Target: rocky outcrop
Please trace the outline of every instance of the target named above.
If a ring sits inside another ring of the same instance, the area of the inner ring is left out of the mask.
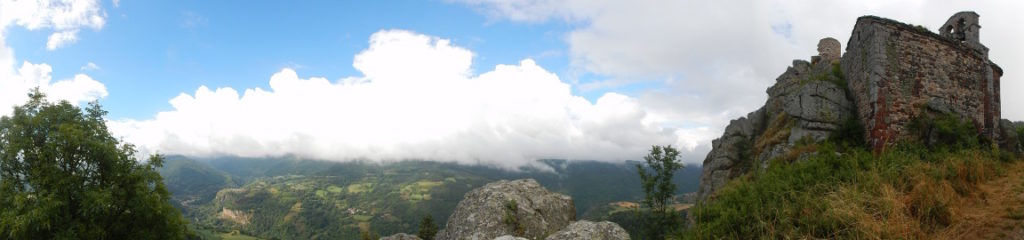
[[[792,66],[776,79],[776,83],[767,90],[768,98],[764,107],[736,120],[731,121],[722,137],[712,141],[712,149],[705,159],[701,182],[698,192],[698,198],[703,200],[730,180],[758,168],[765,168],[771,160],[787,154],[801,141],[819,142],[828,138],[847,118],[852,117],[853,104],[846,90],[842,75],[836,64],[838,44],[834,39],[823,39],[819,46],[820,56],[813,57],[814,63],[796,59]]]
[[[252,214],[239,210],[234,210],[226,208],[222,208],[222,211],[219,213],[218,218],[219,219],[227,220],[241,225],[245,225],[249,224],[252,218]]]
[[[752,167],[749,153],[754,138],[762,132],[765,119],[764,114],[764,107],[736,120],[732,120],[725,130],[723,136],[712,141],[712,148],[703,163],[703,168],[698,191],[698,199],[704,199],[711,193],[725,185],[727,181],[745,173]]]
[[[954,15],[942,26],[938,35],[923,28],[868,15],[858,19],[844,53],[840,55],[840,45],[835,39],[825,38],[818,43],[819,56],[813,56],[811,62],[795,60],[792,67],[776,79],[776,83],[767,90],[768,99],[764,107],[729,123],[722,137],[712,142],[712,149],[705,160],[697,199],[705,201],[730,180],[768,165],[773,159],[798,160],[815,153],[811,148],[796,148],[799,144],[823,141],[847,124],[861,125],[867,145],[877,152],[895,142],[912,137],[908,126],[916,118],[929,114],[953,114],[973,123],[981,137],[1011,151],[1024,152],[1013,123],[1000,119],[1000,78],[1004,71],[988,59],[988,49],[979,42],[979,15],[973,12],[962,12]]]
[[[422,239],[417,236],[404,233],[399,233],[392,235],[383,237],[378,240],[420,240]]]
[[[629,234],[617,224],[606,221],[600,222],[578,221],[571,224],[565,228],[547,237],[546,240],[616,240],[629,239]]]
[[[505,235],[524,237],[528,239],[543,239],[547,236],[560,230],[575,220],[575,207],[571,198],[561,194],[550,192],[541,186],[533,179],[510,181],[501,180],[470,191],[458,205],[446,224],[446,228],[439,232],[435,239],[446,240],[491,239]]]
[[[511,235],[505,235],[492,239],[495,240],[528,240],[528,239],[520,237],[516,237]]]

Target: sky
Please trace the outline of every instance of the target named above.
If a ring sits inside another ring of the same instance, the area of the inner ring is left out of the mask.
[[[255,157],[291,155],[314,159],[392,161],[416,159],[514,167],[531,164],[537,159],[621,161],[641,159],[652,145],[672,145],[681,149],[683,162],[700,164],[728,122],[764,105],[766,90],[794,59],[810,59],[820,38],[833,37],[845,45],[857,16],[874,15],[935,29],[954,13],[968,9],[980,13],[981,42],[990,48],[990,58],[1005,70],[1001,88],[1003,118],[1024,120],[1023,96],[1024,80],[1013,69],[1024,69],[1022,1],[787,1],[777,0],[755,1],[452,0],[446,1],[190,1],[0,0],[0,115],[10,115],[11,107],[26,102],[28,89],[39,87],[52,99],[80,104],[97,99],[109,113],[107,124],[115,135],[137,146],[141,153]]]

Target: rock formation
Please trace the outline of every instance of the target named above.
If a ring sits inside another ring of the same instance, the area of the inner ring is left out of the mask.
[[[417,236],[404,233],[399,233],[383,237],[378,240],[420,240],[422,239]]]
[[[565,228],[547,237],[546,240],[612,240],[629,239],[629,234],[617,224],[606,221],[596,223],[588,221],[578,221],[571,224]]]
[[[561,194],[550,192],[541,186],[533,179],[510,181],[501,180],[470,191],[457,206],[446,224],[446,228],[439,232],[436,238],[441,240],[490,239],[504,235],[511,235],[523,237],[530,239],[542,239],[568,225],[575,220],[575,207],[571,198]]]
[[[550,192],[531,178],[512,181],[501,180],[470,191],[458,205],[446,224],[446,228],[439,232],[434,238],[441,240],[521,240],[600,239],[628,240],[630,235],[618,225],[608,221],[597,223],[575,220],[575,208],[571,198],[561,194]],[[411,235],[400,233],[381,239],[420,239]]]
[[[528,240],[528,239],[520,237],[516,237],[511,235],[505,235],[492,239],[495,240]]]
[[[1006,149],[1019,152],[1023,150],[1009,121],[1000,119],[999,83],[1003,70],[987,58],[988,49],[979,42],[979,14],[963,11],[951,17],[936,35],[926,29],[868,15],[858,19],[847,45],[846,53],[841,55],[839,42],[831,38],[822,39],[818,45],[819,54],[810,61],[796,60],[767,91],[769,96],[764,107],[730,122],[721,137],[712,141],[712,149],[705,159],[697,199],[705,201],[728,181],[758,168],[764,168],[775,159],[795,161],[815,152],[796,147],[800,144],[826,140],[845,124],[860,123],[867,145],[877,152],[894,143],[912,136],[907,127],[915,117],[936,113],[957,115],[975,125],[981,137]]]
[[[704,162],[701,184],[698,190],[698,199],[704,199],[709,194],[723,186],[729,180],[744,174],[756,168],[766,167],[770,160],[788,153],[801,141],[822,141],[828,138],[833,131],[837,130],[846,118],[852,117],[853,105],[843,83],[843,76],[838,70],[838,42],[830,38],[825,38],[819,44],[819,56],[814,57],[814,63],[798,60],[776,79],[775,85],[766,90],[769,96],[765,106],[739,119],[731,121],[722,137],[711,142],[713,147]]]

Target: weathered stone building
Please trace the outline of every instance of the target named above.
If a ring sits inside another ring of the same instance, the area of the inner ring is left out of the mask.
[[[854,28],[841,62],[842,69],[846,76],[860,119],[866,127],[869,144],[877,151],[887,145],[907,136],[907,123],[925,111],[957,114],[974,123],[982,135],[992,140],[997,139],[1000,120],[1000,110],[999,81],[1003,71],[986,57],[988,49],[979,42],[978,14],[971,12],[962,12],[955,15],[940,29],[941,35],[913,26],[886,19],[870,16],[859,18]]]
[[[843,55],[838,41],[832,38],[822,39],[818,45],[819,55],[811,57],[811,62],[796,59],[790,68],[776,79],[776,83],[766,91],[769,96],[765,106],[745,116],[730,122],[722,136],[712,142],[712,149],[704,161],[698,198],[704,200],[731,180],[759,168],[764,168],[774,159],[798,160],[815,152],[807,152],[798,147],[800,142],[828,140],[848,120],[857,119],[864,127],[865,140],[873,150],[879,151],[896,142],[911,136],[908,126],[914,119],[927,113],[952,114],[974,124],[980,136],[1011,150],[1018,151],[1024,148],[1009,135],[1014,134],[1007,121],[1000,119],[999,81],[1004,71],[988,59],[988,48],[980,43],[979,15],[973,12],[962,12],[954,15],[935,34],[923,28],[873,16],[866,16],[858,19]]]

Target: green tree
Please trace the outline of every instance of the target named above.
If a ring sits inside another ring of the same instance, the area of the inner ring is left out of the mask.
[[[645,195],[642,205],[649,210],[644,217],[644,222],[640,236],[645,239],[664,239],[666,234],[680,223],[679,215],[670,206],[676,187],[672,182],[674,172],[682,168],[679,158],[679,151],[669,146],[652,146],[648,155],[644,157],[647,166],[638,163],[637,168]]]
[[[433,240],[438,231],[438,225],[435,223],[430,214],[427,214],[421,221],[417,235],[420,238],[424,240]]]
[[[161,166],[163,158],[159,155],[150,156],[148,163],[141,163],[135,159],[136,149],[130,144],[122,143],[110,134],[103,118],[106,113],[97,102],[90,103],[88,108],[83,110],[65,101],[54,104],[46,101],[44,95],[36,89],[29,94],[30,100],[25,104],[14,108],[13,115],[0,118],[0,239],[179,239],[187,237],[186,223],[179,212],[169,204],[169,196],[156,169]]]

